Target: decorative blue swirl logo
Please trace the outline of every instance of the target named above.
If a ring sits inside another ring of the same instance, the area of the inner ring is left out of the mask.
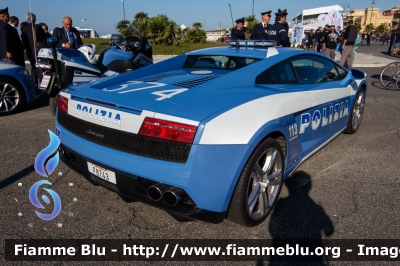
[[[59,215],[59,214],[61,210],[61,201],[58,194],[52,190],[50,189],[44,188],[51,196],[53,198],[54,204],[54,211],[50,214],[43,214],[37,211],[34,212],[40,217],[38,218],[40,218],[47,221],[52,219]],[[51,183],[47,180],[42,180],[37,182],[30,188],[29,193],[29,197],[31,202],[34,206],[38,208],[43,209],[45,208],[39,201],[37,194],[39,188],[42,184],[46,184],[51,185]],[[42,195],[42,196],[43,201],[47,204],[51,203],[50,202],[49,198],[45,195]]]
[[[35,160],[34,166],[37,173],[44,177],[48,177],[55,169],[58,164],[59,160],[59,155],[58,148],[60,144],[59,138],[52,132],[48,130],[50,137],[50,142],[48,146],[41,151],[40,151]],[[61,201],[59,195],[54,191],[50,189],[44,188],[44,190],[48,192],[52,198],[54,203],[54,211],[50,214],[43,214],[37,211],[34,212],[42,219],[47,221],[52,219],[59,215],[61,208]],[[44,184],[51,185],[51,183],[47,180],[41,180],[32,185],[29,191],[29,197],[32,204],[36,207],[42,209],[46,208],[40,203],[37,194],[40,186]],[[51,203],[49,199],[46,195],[42,195],[42,200],[47,204]]]
[[[60,144],[60,140],[52,131],[48,130],[50,137],[50,141],[49,145],[40,152],[39,153],[36,158],[34,166],[37,173],[38,173],[44,177],[48,177],[55,169],[58,164],[59,160],[59,153],[57,150]],[[48,159],[47,163],[45,166],[46,159],[50,157],[51,155],[55,153],[56,151],[56,153],[52,158]],[[46,170],[45,168],[46,165]],[[47,168],[47,173],[46,171]]]

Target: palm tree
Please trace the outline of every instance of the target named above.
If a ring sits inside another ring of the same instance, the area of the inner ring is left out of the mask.
[[[198,22],[196,22],[191,25],[197,30],[201,28],[202,28],[202,23]]]
[[[124,28],[129,27],[130,23],[130,21],[128,20],[121,20],[121,22],[120,20],[116,26],[117,29],[120,30]]]
[[[149,19],[148,14],[148,13],[143,12],[139,12],[137,13],[136,13],[134,17],[134,21],[133,21],[134,23],[139,21],[141,20],[145,20]]]
[[[143,12],[139,12],[134,16],[134,20],[132,23],[133,26],[136,27],[143,36],[147,36],[150,30],[149,27],[149,22],[150,20],[147,13]]]
[[[245,16],[245,21],[247,21],[248,22],[247,27],[246,34],[246,38],[249,39],[252,31],[255,25],[259,23],[259,22],[255,17],[255,15],[250,15],[246,17]]]

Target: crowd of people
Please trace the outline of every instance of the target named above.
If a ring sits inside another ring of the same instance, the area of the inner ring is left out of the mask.
[[[0,61],[13,63],[25,67],[25,62],[24,49],[31,66],[31,74],[37,83],[36,58],[39,50],[48,46],[46,42],[46,38],[54,37],[58,39],[57,47],[61,47],[71,49],[77,49],[83,45],[79,32],[72,26],[72,19],[67,16],[63,18],[62,22],[63,28],[55,27],[51,35],[48,31],[48,26],[44,23],[36,24],[36,15],[29,11],[26,16],[26,21],[19,23],[19,18],[15,16],[10,16],[8,8],[5,8],[0,10]],[[18,24],[20,27],[21,34],[19,37],[18,28]]]
[[[358,32],[352,20],[350,20],[349,25],[343,32],[340,26],[336,28],[332,25],[327,24],[323,30],[321,26],[315,32],[312,30],[306,33],[304,40],[304,49],[311,49],[325,54],[329,57],[335,60],[336,51],[340,51],[342,53],[340,63],[351,69],[354,59],[354,47],[358,34]],[[278,11],[275,15],[275,24],[269,24],[271,17],[271,11],[261,13],[261,23],[255,25],[252,30],[250,37],[251,40],[273,40],[277,42],[277,46],[282,47],[290,47],[289,32],[288,25],[286,21],[287,11],[278,9]],[[245,35],[247,23],[244,18],[236,19],[236,25],[231,32],[231,40],[242,40],[246,39]]]

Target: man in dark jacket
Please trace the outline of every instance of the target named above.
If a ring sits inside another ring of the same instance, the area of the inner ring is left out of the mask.
[[[262,22],[258,24],[255,25],[252,31],[250,38],[252,40],[266,40],[267,38],[267,28],[272,25],[270,23],[269,25],[272,10],[269,11],[261,13],[262,17]]]
[[[25,67],[24,51],[24,47],[19,35],[18,30],[19,21],[17,17],[13,16],[10,18],[11,26],[13,27],[14,31],[10,31],[9,33],[9,37],[11,41],[13,50],[13,54],[12,61],[16,64],[21,65],[19,66]]]
[[[395,38],[395,32],[394,30],[390,36],[390,43],[389,48],[387,54],[390,55],[391,55],[391,51]]]
[[[236,27],[233,28],[231,32],[231,40],[245,40],[245,33],[247,28],[245,26],[245,20],[246,19],[242,18],[235,21],[236,23]]]
[[[46,23],[41,22],[41,23],[38,24],[42,27],[42,28],[45,33],[45,37],[47,38],[51,38],[52,37],[51,33],[48,32],[48,27]]]
[[[21,30],[22,34],[21,35],[22,41],[26,49],[27,56],[33,70],[35,68],[36,60],[36,56],[41,48],[45,47],[45,33],[40,25],[35,25],[36,20],[36,16],[34,13],[28,12],[26,16],[27,23]]]
[[[337,43],[339,36],[335,30],[335,26],[333,24],[330,29],[330,32],[325,34],[324,41],[323,47],[324,46],[325,55],[329,57],[334,60],[335,60],[335,55]]]
[[[36,16],[33,12],[28,12],[26,16],[27,23],[21,30],[22,33],[21,36],[22,41],[26,49],[26,53],[31,66],[31,75],[37,85],[39,82],[39,78],[38,73],[36,67],[36,56],[40,49],[45,47],[45,33],[40,25],[35,25],[36,20]]]
[[[326,24],[325,27],[320,35],[320,47],[321,45],[319,52],[321,52],[321,47],[322,49],[322,53],[326,52],[324,50],[326,39],[325,41],[326,34],[327,36],[330,32],[330,25],[328,24]]]
[[[0,10],[0,57],[2,60],[10,62],[25,67],[23,46],[20,39],[18,35],[18,31],[12,26],[8,24],[9,18],[8,8]]]
[[[63,26],[64,27],[60,28],[56,27],[53,31],[52,36],[57,38],[58,42],[57,46],[58,48],[77,49],[81,46],[83,45],[80,35],[77,29],[73,27],[72,26],[72,20],[70,17],[66,16],[67,17],[64,17],[62,22]]]
[[[354,46],[358,33],[357,29],[354,25],[353,20],[349,20],[349,25],[345,30],[343,39],[344,37],[342,48],[342,53],[340,61],[340,65],[344,66],[347,60],[347,65],[349,70],[352,66],[354,61]]]
[[[277,41],[277,45],[283,47],[290,47],[290,42],[288,34],[288,30],[286,22],[286,17],[288,13],[287,12],[285,8],[282,12],[279,8],[277,14],[276,12],[275,24],[269,27],[267,32],[268,34],[267,40],[273,40]]]

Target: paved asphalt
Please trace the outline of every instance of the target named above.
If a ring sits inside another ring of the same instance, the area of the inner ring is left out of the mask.
[[[400,141],[400,92],[386,90],[381,87],[378,76],[382,68],[360,68],[367,72],[368,92],[363,120],[359,131],[353,135],[342,134],[300,166],[288,180],[282,191],[277,207],[266,221],[257,227],[251,228],[241,227],[226,220],[220,224],[211,224],[199,221],[179,221],[164,211],[149,206],[139,202],[125,202],[118,195],[99,186],[94,186],[81,176],[61,163],[48,180],[54,184],[50,187],[59,194],[63,204],[60,215],[51,221],[44,221],[38,218],[28,196],[29,188],[36,182],[43,179],[34,170],[33,164],[38,153],[49,144],[47,129],[54,130],[54,118],[48,108],[48,98],[42,96],[24,111],[14,115],[0,118],[0,200],[1,204],[0,209],[0,265],[4,264],[4,239],[69,239],[134,239],[138,238],[155,239],[264,239],[277,238],[289,235],[304,238],[363,239],[399,239],[400,181],[399,155]],[[381,54],[381,47],[376,45],[369,47],[360,47],[359,52],[372,53],[376,56],[387,57]],[[237,264],[255,265],[255,262]],[[85,263],[85,265],[97,265],[97,263]],[[57,172],[62,172],[62,176],[58,176]],[[33,263],[38,266],[45,263]]]

